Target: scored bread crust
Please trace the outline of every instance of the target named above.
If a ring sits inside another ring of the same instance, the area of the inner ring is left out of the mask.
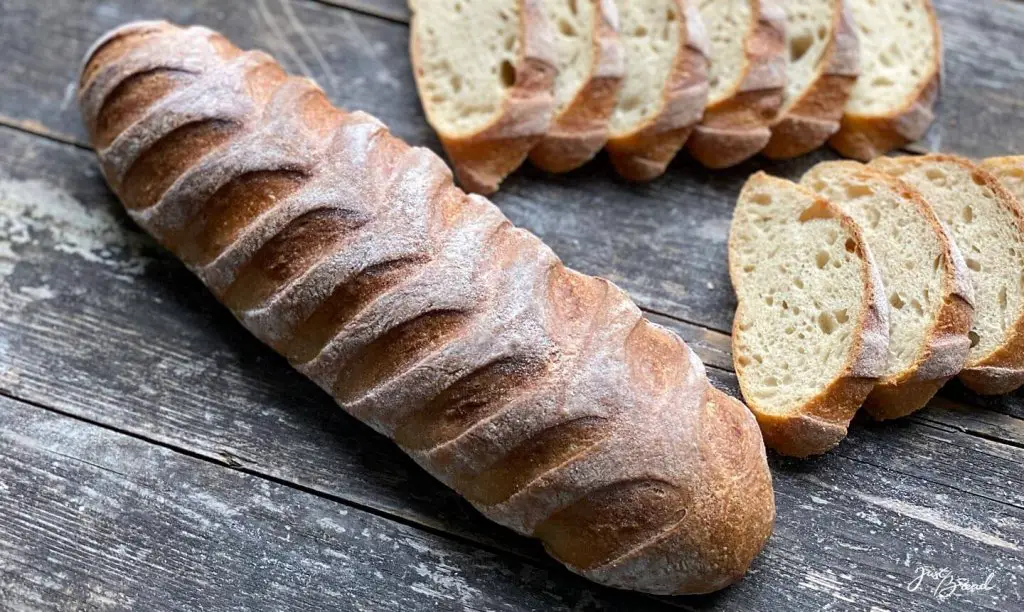
[[[941,246],[943,269],[943,299],[934,322],[928,331],[924,342],[914,361],[903,372],[881,379],[868,396],[863,407],[868,414],[879,421],[906,416],[922,408],[948,380],[958,374],[966,362],[970,346],[968,335],[973,321],[974,305],[974,293],[965,261],[955,242],[932,208],[920,193],[904,181],[880,171],[850,161],[821,162],[805,174],[803,181],[831,167],[846,167],[855,171],[853,176],[867,182],[883,183],[890,190],[912,204],[933,230]]]
[[[967,387],[980,394],[991,395],[1008,393],[1024,385],[1024,308],[1007,331],[1005,341],[983,359],[967,363],[958,377]],[[972,178],[991,190],[999,203],[1014,219],[1018,231],[1024,236],[1024,208],[996,177],[978,165],[962,157],[946,154],[930,154],[928,155],[893,158],[883,157],[876,159],[870,164],[884,170],[899,165],[925,165],[932,162],[945,162],[957,164],[972,173]]]
[[[836,446],[846,437],[849,423],[885,371],[889,339],[888,306],[880,273],[857,223],[834,204],[799,185],[794,186],[804,191],[813,202],[809,209],[816,208],[826,215],[837,218],[854,239],[860,266],[861,279],[865,289],[851,349],[844,367],[831,383],[795,411],[785,414],[774,413],[759,406],[754,395],[748,392],[736,345],[739,324],[746,305],[740,298],[739,286],[742,282],[742,273],[738,268],[738,236],[731,231],[728,245],[730,277],[739,303],[732,330],[734,366],[743,396],[761,428],[766,446],[786,456],[802,457],[823,454]],[[759,171],[750,178],[744,190],[754,181],[783,181]]]
[[[695,126],[702,119],[708,96],[708,83],[709,43],[703,22],[694,0],[675,0],[683,29],[679,50],[662,91],[662,110],[628,134],[610,137],[606,145],[610,160],[619,174],[628,180],[637,181],[653,180],[664,173],[668,165],[685,144]]]
[[[819,64],[817,75],[800,95],[799,99],[782,114],[771,127],[771,138],[761,153],[771,159],[787,159],[803,155],[822,146],[839,128],[844,108],[860,73],[859,58],[859,44],[853,19],[845,0],[834,0],[835,5],[831,38]]]
[[[901,107],[883,115],[868,115],[848,112],[843,114],[839,131],[829,139],[829,145],[843,156],[864,161],[868,161],[922,138],[935,119],[934,107],[939,95],[942,71],[942,40],[941,29],[931,0],[922,0],[925,4],[935,39],[935,61],[928,68],[927,76],[916,90]]]
[[[86,58],[79,87],[79,108],[105,177],[136,222],[185,262],[242,324],[335,398],[343,409],[394,441],[428,472],[463,495],[486,516],[520,533],[540,538],[549,552],[572,570],[603,583],[656,593],[694,593],[720,589],[740,577],[768,538],[774,517],[771,479],[757,426],[742,405],[713,394],[702,363],[678,336],[646,319],[626,294],[610,282],[571,271],[537,237],[512,225],[490,201],[458,189],[442,160],[425,148],[409,147],[369,114],[339,111],[312,81],[288,75],[266,53],[242,51],[207,28],[150,22],[125,25],[101,39]]]
[[[743,75],[729,95],[707,107],[702,122],[696,126],[687,143],[687,149],[694,158],[706,167],[717,169],[733,166],[755,155],[766,146],[771,137],[769,126],[783,102],[786,81],[785,52],[785,10],[774,0],[751,0],[753,23],[745,42],[746,64]]]
[[[554,110],[553,86],[557,71],[554,61],[552,34],[540,0],[518,0],[520,8],[519,45],[514,84],[508,89],[500,111],[489,124],[470,134],[449,134],[431,120],[427,104],[423,104],[425,112],[453,166],[459,183],[468,191],[484,194],[494,193],[505,178],[522,164],[531,150],[547,133]],[[426,97],[421,81],[423,72],[417,30],[417,14],[414,3],[409,3],[412,10],[410,33],[410,53],[413,72],[422,102]]]
[[[593,158],[604,146],[608,138],[608,123],[616,102],[625,72],[625,59],[619,36],[619,16],[614,0],[584,0],[593,3],[595,16],[592,36],[594,57],[589,75],[572,100],[551,122],[548,132],[529,153],[529,159],[537,167],[548,172],[563,173],[579,168]]]

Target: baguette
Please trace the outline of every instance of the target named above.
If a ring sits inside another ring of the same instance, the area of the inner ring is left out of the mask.
[[[495,192],[505,177],[521,165],[531,150],[547,133],[554,109],[553,85],[556,73],[551,28],[539,0],[410,0],[410,53],[415,80],[428,121],[435,130],[454,168],[460,184],[468,191],[486,194]]]
[[[549,0],[542,5],[549,14],[548,20],[554,25],[559,73],[555,82],[555,114],[548,132],[529,154],[530,161],[537,167],[549,172],[563,173],[579,168],[595,156],[607,142],[609,120],[618,96],[625,70],[624,54],[619,37],[619,20],[617,7],[612,0]]]
[[[694,158],[706,167],[717,169],[733,166],[753,156],[764,148],[772,135],[769,127],[782,104],[786,81],[785,11],[775,0],[701,0],[700,9],[711,40],[711,61],[709,101],[702,121],[695,129],[687,143],[687,149]]]
[[[140,22],[121,27],[102,38],[88,54],[80,80],[80,110],[105,176],[133,219],[185,262],[245,326],[335,398],[342,408],[393,440],[431,474],[460,493],[486,516],[520,533],[541,538],[548,552],[572,570],[603,584],[657,593],[700,593],[719,589],[740,578],[769,535],[775,514],[771,482],[757,425],[742,405],[714,391],[696,355],[674,334],[648,321],[622,291],[608,281],[571,271],[534,235],[513,226],[490,201],[458,190],[442,160],[426,149],[409,147],[368,114],[337,110],[311,80],[288,76],[266,53],[241,51],[217,33],[201,27],[182,28],[162,22]]]

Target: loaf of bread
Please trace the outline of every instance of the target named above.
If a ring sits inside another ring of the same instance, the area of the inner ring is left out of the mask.
[[[336,399],[345,410],[396,442],[424,468],[498,523],[541,539],[549,552],[572,570],[601,583],[655,593],[695,593],[716,590],[740,578],[771,532],[775,506],[763,445],[750,412],[711,387],[699,359],[676,335],[648,321],[622,291],[609,282],[570,271],[537,237],[512,225],[489,200],[458,190],[442,160],[426,149],[409,147],[368,114],[337,110],[311,80],[289,76],[266,53],[241,51],[219,34],[200,27],[181,28],[162,22],[138,22],[108,33],[88,53],[81,77],[79,99],[82,116],[108,182],[137,222],[186,263],[249,330],[282,354]]]
[[[708,104],[703,119],[688,140],[687,149],[696,160],[710,168],[724,168],[740,163],[762,150],[772,136],[769,127],[782,104],[786,81],[785,11],[775,0],[700,0],[700,11],[709,35],[711,57]]]
[[[414,75],[428,123],[435,129],[462,187],[470,191],[487,194],[496,191],[503,179],[521,165],[529,153],[548,131],[554,108],[553,85],[556,71],[550,24],[539,0],[411,0],[410,52]]]

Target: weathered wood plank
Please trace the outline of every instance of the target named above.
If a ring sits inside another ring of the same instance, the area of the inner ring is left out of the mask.
[[[298,485],[347,504],[368,508],[544,563],[536,545],[487,523],[448,490],[425,475],[387,441],[338,411],[327,397],[251,338],[178,263],[132,226],[103,185],[90,152],[0,128],[0,364],[0,391],[255,474]],[[771,459],[779,503],[777,534],[747,580],[724,594],[680,602],[685,606],[751,609],[773,602],[785,609],[813,609],[845,603],[844,597],[890,609],[929,608],[937,601],[905,590],[919,564],[950,568],[965,579],[985,580],[974,571],[985,567],[1000,574],[999,590],[972,595],[968,601],[997,609],[1007,601],[1019,601],[1020,550],[1024,546],[1023,449],[925,423],[910,422],[885,425],[855,424],[849,440],[828,457],[805,463]],[[727,360],[719,334],[663,318],[659,320],[686,336],[709,364]],[[714,382],[736,395],[734,376],[711,367]]]
[[[283,609],[416,610],[444,609],[495,610],[665,609],[664,604],[629,593],[600,588],[562,571],[483,551],[287,487],[231,470],[92,425],[0,398],[0,577],[0,599],[5,609],[155,610],[160,609],[223,610]]]
[[[0,23],[0,120],[22,126],[40,124],[52,135],[85,143],[73,101],[73,84],[81,54],[105,30],[128,19],[163,17],[182,23],[202,23],[221,30],[242,46],[267,49],[291,70],[315,77],[337,102],[349,108],[370,110],[408,141],[437,148],[436,140],[423,118],[413,85],[406,51],[407,27],[309,0],[262,0],[245,4],[243,9],[220,2],[193,3],[144,0],[114,4],[88,0],[3,0],[5,18]],[[541,235],[572,267],[617,281],[646,308],[723,332],[729,329],[733,300],[724,268],[724,240],[736,194],[747,174],[758,168],[793,178],[815,161],[833,156],[826,151],[784,165],[755,160],[729,172],[710,173],[681,158],[665,178],[649,185],[631,185],[616,179],[604,158],[568,176],[550,176],[528,168],[514,175],[495,200],[515,222]],[[1021,150],[1024,122],[1019,102],[1024,86],[1018,76],[1024,63],[1015,46],[1024,30],[1024,6],[999,0],[945,0],[938,3],[947,35],[947,83],[940,122],[930,139],[942,149],[976,156]],[[45,52],[39,51],[39,41],[48,41]]]

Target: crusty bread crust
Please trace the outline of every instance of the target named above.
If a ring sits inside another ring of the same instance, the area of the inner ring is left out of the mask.
[[[942,49],[941,30],[931,0],[922,0],[926,6],[930,23],[935,35],[935,59],[918,88],[900,108],[884,115],[868,115],[846,112],[842,117],[840,129],[829,141],[829,145],[843,156],[864,161],[868,161],[922,138],[936,117],[933,110],[939,94],[942,70]]]
[[[549,172],[562,173],[577,169],[593,158],[604,146],[608,138],[608,123],[618,97],[625,71],[625,57],[619,38],[619,20],[617,8],[613,0],[586,0],[593,3],[595,15],[593,36],[594,58],[589,77],[579,90],[574,98],[559,115],[553,118],[548,133],[529,153],[530,161],[537,167]]]
[[[881,277],[873,257],[856,222],[835,205],[801,186],[795,185],[815,201],[812,206],[827,211],[830,216],[838,219],[856,241],[855,251],[861,262],[860,274],[865,291],[854,335],[854,342],[844,368],[828,386],[802,406],[787,414],[774,413],[761,407],[746,387],[745,366],[740,363],[736,342],[738,327],[745,304],[739,301],[732,331],[734,366],[742,393],[762,430],[766,446],[784,455],[800,457],[822,454],[835,447],[846,436],[849,423],[885,371],[889,338],[888,305]],[[730,276],[738,298],[742,272],[736,268],[738,247],[736,234],[730,232],[728,249]],[[747,181],[778,180],[759,171]]]
[[[970,346],[968,335],[973,319],[974,294],[967,267],[961,252],[933,209],[919,192],[906,183],[893,176],[851,161],[837,161],[820,163],[805,174],[805,178],[833,167],[843,167],[851,169],[859,179],[884,184],[893,192],[912,204],[933,230],[942,248],[943,276],[943,299],[935,320],[928,332],[923,347],[914,361],[904,371],[881,380],[865,400],[864,409],[869,415],[878,420],[899,418],[920,410],[948,380],[960,372],[966,361]]]
[[[459,492],[486,516],[520,533],[535,536],[566,566],[599,582],[657,593],[705,592],[740,578],[769,535],[774,516],[770,476],[756,426],[740,403],[719,401],[698,358],[678,336],[646,319],[625,293],[608,281],[570,271],[540,239],[512,225],[489,200],[457,189],[445,164],[427,149],[410,147],[368,114],[339,111],[310,80],[289,76],[264,52],[243,52],[210,29],[148,23],[123,25],[89,53],[80,83],[79,106],[105,176],[136,222],[184,260],[244,326],[333,396],[343,409],[393,440],[427,471]]]
[[[1024,385],[1024,312],[1021,312],[1007,331],[1005,342],[983,359],[967,362],[958,377],[967,387],[980,394],[990,395],[1008,393]],[[1014,219],[1019,232],[1024,236],[1024,208],[1009,191],[1005,189],[997,178],[983,168],[964,158],[946,154],[930,154],[922,156],[911,156],[895,158],[878,158],[871,164],[883,169],[901,165],[921,165],[933,162],[949,162],[957,164],[971,172],[973,179],[991,189],[1000,204]]]
[[[557,70],[554,63],[551,27],[541,7],[541,0],[519,0],[521,13],[519,47],[514,84],[508,91],[501,110],[492,123],[472,134],[451,134],[443,132],[442,127],[431,122],[429,112],[425,112],[452,163],[461,186],[468,191],[484,194],[495,193],[503,180],[523,163],[530,151],[547,133],[554,109],[553,86]],[[421,83],[422,65],[416,24],[417,16],[413,10],[410,31],[410,52],[414,75],[422,101],[424,93]]]
[[[687,143],[688,152],[706,167],[717,169],[733,166],[755,155],[766,146],[771,137],[770,125],[782,103],[786,81],[785,12],[775,0],[751,0],[753,22],[745,44],[746,64],[744,74],[731,94],[719,101],[708,106],[701,123],[696,126]]]
[[[708,95],[707,73],[709,57],[709,44],[702,20],[693,0],[676,0],[683,34],[680,38],[680,49],[664,87],[662,110],[643,125],[629,134],[609,137],[606,147],[612,163],[621,176],[632,181],[648,181],[660,176],[688,139],[694,127],[702,118]]]
[[[786,110],[771,127],[772,136],[762,152],[769,159],[788,159],[802,155],[820,147],[838,130],[843,111],[860,71],[859,62],[859,45],[853,20],[845,0],[834,0],[836,5],[831,39],[820,63],[818,75],[797,101]]]

